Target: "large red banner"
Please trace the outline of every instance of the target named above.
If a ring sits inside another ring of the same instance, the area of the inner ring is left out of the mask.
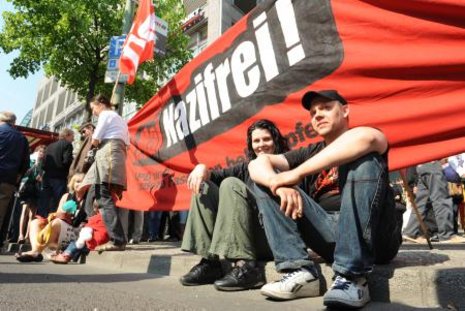
[[[187,175],[197,163],[204,163],[211,167],[226,167],[245,159],[246,129],[253,122],[262,118],[273,120],[287,136],[292,147],[304,146],[315,139],[307,112],[301,107],[300,100],[303,94],[310,89],[336,89],[349,101],[351,126],[367,125],[379,128],[387,135],[390,145],[390,169],[393,170],[465,151],[465,18],[465,3],[461,0],[393,0],[387,1],[311,0],[276,0],[262,3],[188,64],[129,121],[131,144],[127,162],[129,187],[120,206],[143,210],[182,210],[188,208],[190,195],[186,188]]]

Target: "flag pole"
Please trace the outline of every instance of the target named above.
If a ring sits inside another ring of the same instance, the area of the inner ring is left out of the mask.
[[[117,106],[118,115],[122,115],[124,102],[125,83],[119,83],[120,74],[120,70],[118,70],[118,76],[113,89],[111,103]],[[130,30],[133,21],[134,13],[134,6],[131,0],[126,0],[125,5],[124,17],[123,21],[122,32],[124,34],[128,34]]]
[[[399,169],[399,173],[403,184],[403,186],[407,193],[407,199],[410,203],[420,225],[420,228],[422,232],[425,237],[430,250],[433,249],[432,243],[431,243],[427,228],[419,212],[417,204],[415,203],[414,196],[413,192],[407,181],[407,178],[404,171]]]
[[[114,86],[112,90],[111,99],[110,101],[111,103],[116,105],[116,103],[115,103],[117,99],[115,97],[116,92],[119,82],[121,75],[121,71],[118,69],[117,75]],[[118,109],[119,111],[119,108]],[[120,114],[121,116],[121,113]]]

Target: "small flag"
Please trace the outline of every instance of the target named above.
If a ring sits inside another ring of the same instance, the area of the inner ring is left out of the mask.
[[[132,84],[134,81],[138,66],[140,64],[147,60],[153,59],[155,40],[155,16],[153,4],[151,0],[140,0],[138,10],[129,34],[124,44],[122,54],[120,60],[120,70],[122,74],[128,74],[128,84]]]

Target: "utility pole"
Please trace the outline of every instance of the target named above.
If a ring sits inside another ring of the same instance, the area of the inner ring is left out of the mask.
[[[120,75],[118,74],[116,85],[112,98],[112,103],[118,107],[118,115],[122,115],[123,111],[124,99],[125,83],[118,82]],[[134,7],[133,0],[126,0],[125,7],[123,22],[122,30],[122,34],[128,34],[130,30],[132,24],[134,13]]]

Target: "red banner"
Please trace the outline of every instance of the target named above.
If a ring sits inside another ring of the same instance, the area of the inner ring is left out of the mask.
[[[310,89],[336,89],[349,101],[351,126],[367,125],[379,128],[387,135],[390,145],[390,168],[393,170],[465,151],[465,2],[458,0],[392,0],[388,1],[306,0],[279,0],[265,2],[256,8],[188,64],[129,121],[131,145],[127,162],[129,185],[120,206],[143,210],[183,210],[189,207],[190,192],[186,190],[187,175],[197,163],[204,163],[212,167],[225,167],[245,159],[246,129],[255,120],[266,118],[276,122],[293,147],[308,145],[314,138],[308,114],[300,105],[301,96]]]

